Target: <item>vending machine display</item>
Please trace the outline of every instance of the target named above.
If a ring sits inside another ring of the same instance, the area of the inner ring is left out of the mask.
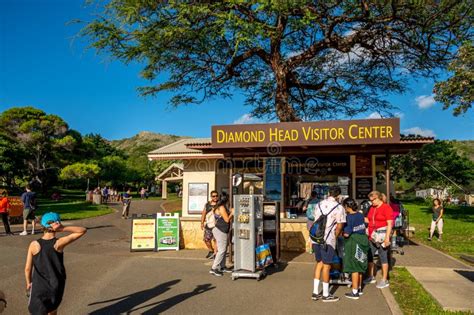
[[[262,209],[263,196],[259,195],[234,195],[234,249],[235,253],[234,260],[234,271],[231,278],[234,280],[240,277],[247,277],[259,279],[264,275],[264,271],[256,269],[256,246],[258,239],[263,239],[263,207]]]

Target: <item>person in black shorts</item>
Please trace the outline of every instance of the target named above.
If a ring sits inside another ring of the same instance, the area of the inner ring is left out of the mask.
[[[43,228],[43,236],[29,245],[25,268],[26,287],[29,298],[28,308],[30,313],[34,315],[41,315],[48,314],[55,315],[63,297],[65,286],[66,276],[63,253],[64,248],[81,237],[86,233],[86,229],[82,227],[72,226],[63,227],[60,221],[60,216],[56,213],[50,212],[42,216],[41,224]],[[70,232],[70,234],[60,238],[56,238],[56,232]]]
[[[214,209],[217,204],[219,200],[219,195],[217,191],[213,190],[210,195],[211,195],[211,200],[205,204],[203,211],[202,209],[201,222],[201,229],[204,231],[203,240],[207,247],[209,251],[205,258],[214,259],[217,252],[217,248],[216,241],[214,237],[212,232],[212,228],[208,228],[205,221],[206,219],[206,214],[210,211]]]

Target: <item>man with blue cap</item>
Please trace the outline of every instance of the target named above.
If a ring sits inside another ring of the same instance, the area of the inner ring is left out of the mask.
[[[61,223],[59,213],[50,212],[43,215],[41,219],[41,224],[43,228],[43,236],[38,240],[31,242],[28,251],[25,268],[27,294],[29,294],[29,303],[28,307],[31,314],[57,314],[57,310],[62,300],[65,288],[66,274],[64,266],[64,256],[63,251],[65,247],[81,237],[86,233],[86,228],[75,226],[68,226],[64,227]],[[69,232],[70,234],[64,237],[56,238],[57,232]]]

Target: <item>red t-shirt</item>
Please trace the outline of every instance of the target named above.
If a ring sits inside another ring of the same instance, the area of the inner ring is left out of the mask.
[[[8,198],[5,197],[0,199],[0,213],[5,213],[9,207],[9,205]]]
[[[367,216],[368,220],[369,218],[369,223],[368,227],[369,231],[369,237],[371,236],[373,231],[376,229],[387,226],[387,221],[389,220],[393,220],[393,210],[388,204],[384,203],[377,208],[373,206],[371,207]]]

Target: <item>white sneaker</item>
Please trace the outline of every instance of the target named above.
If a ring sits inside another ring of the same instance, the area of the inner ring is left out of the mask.
[[[389,283],[388,280],[380,280],[378,284],[376,286],[377,288],[382,289],[388,287],[389,287]]]
[[[24,231],[19,234],[19,235],[24,236],[28,235],[27,231]]]
[[[31,234],[32,235],[36,234],[35,233],[35,230],[33,228]]]

